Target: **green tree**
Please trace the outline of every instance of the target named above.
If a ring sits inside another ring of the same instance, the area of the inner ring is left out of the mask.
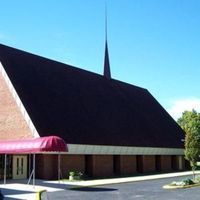
[[[178,123],[182,128],[185,132],[185,143],[184,141],[185,147],[185,157],[190,163],[190,165],[192,169],[194,177],[195,179],[195,170],[197,167],[197,161],[199,161],[200,155],[200,113],[198,113],[194,110],[190,111],[185,111],[182,115],[182,117],[178,119]]]

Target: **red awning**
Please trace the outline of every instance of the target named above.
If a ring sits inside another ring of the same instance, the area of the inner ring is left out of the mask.
[[[30,139],[20,140],[4,141],[0,141],[0,154],[4,154],[31,153],[51,152],[64,152],[68,151],[67,146],[63,139],[60,138],[56,136],[51,136],[47,137],[43,137]]]

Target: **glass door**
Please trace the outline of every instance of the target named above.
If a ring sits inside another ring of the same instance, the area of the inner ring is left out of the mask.
[[[26,179],[27,177],[27,155],[14,155],[13,158],[13,179]]]

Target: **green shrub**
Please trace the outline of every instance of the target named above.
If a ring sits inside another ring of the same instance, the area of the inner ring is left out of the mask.
[[[189,179],[185,179],[181,181],[185,184],[183,185],[190,185],[194,184],[193,180],[192,180],[188,178]]]
[[[69,176],[75,176],[75,172],[74,171],[70,171],[69,174]]]
[[[72,180],[81,180],[81,179],[83,175],[83,173],[82,172],[72,171],[70,172],[69,173],[69,179]]]
[[[181,181],[174,181],[168,185],[172,186],[185,186],[194,184],[193,180],[192,180],[188,178],[189,179],[185,179]]]

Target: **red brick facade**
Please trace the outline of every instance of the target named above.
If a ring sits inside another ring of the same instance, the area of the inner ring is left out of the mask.
[[[137,172],[142,173],[154,172],[158,171],[162,172],[171,171],[173,166],[173,161],[177,171],[178,170],[184,169],[185,164],[183,160],[184,160],[184,156],[171,156],[165,155],[159,156],[147,155],[143,156],[125,155],[119,155],[115,156],[109,155],[61,155],[61,178],[68,178],[70,171],[74,171],[81,172],[86,175],[94,177],[107,177],[115,175],[132,175]],[[36,177],[46,179],[58,179],[58,155],[36,155]],[[183,167],[179,166],[182,162]]]
[[[56,179],[58,176],[58,156],[56,155],[36,155],[36,168],[35,172],[36,174],[36,178],[49,179]]]
[[[185,160],[183,156],[175,156],[175,155],[171,157],[172,161],[172,169],[175,170],[185,170]]]
[[[161,163],[161,171],[168,171],[172,170],[171,163],[171,156],[165,155],[166,156],[162,155],[163,156],[160,156],[161,161],[160,159]]]
[[[165,155],[156,155],[156,171],[161,171],[165,172],[173,170],[172,169],[172,165],[171,156]]]
[[[16,139],[29,138],[33,137],[27,124],[23,117],[21,112],[18,107],[3,77],[1,73],[0,74],[0,134],[0,140],[8,140],[12,139],[12,140]]]
[[[138,171],[144,173],[148,172],[152,172],[156,171],[156,159],[154,155],[143,155],[139,156],[139,158],[138,163],[139,161]]]
[[[62,155],[61,158],[61,167],[62,175],[64,178],[68,177],[70,171],[75,171],[84,173],[85,171],[85,156],[83,155]]]
[[[131,155],[117,155],[115,156],[114,157],[114,170],[115,174],[124,174],[124,175],[136,173],[137,172],[136,157],[137,156]]]
[[[58,177],[58,155],[36,155],[36,177],[44,179],[57,179]],[[60,164],[61,174],[61,178],[68,178],[69,176],[69,172],[71,171],[75,171],[84,173],[85,171],[85,159],[84,155],[61,155],[60,158]]]
[[[101,177],[112,176],[113,174],[113,156],[111,155],[90,155],[86,156],[86,173],[90,176],[97,177]]]

